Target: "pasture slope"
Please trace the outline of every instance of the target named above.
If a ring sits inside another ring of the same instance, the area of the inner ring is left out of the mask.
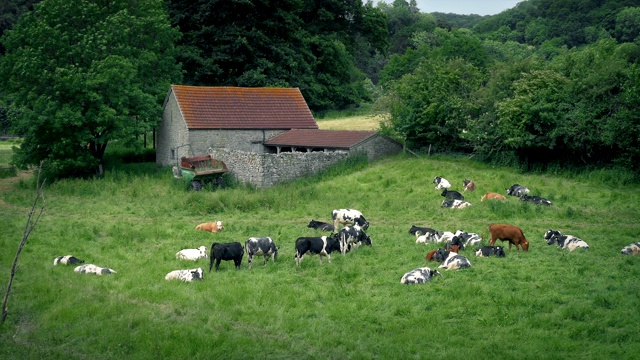
[[[21,256],[9,303],[9,316],[0,329],[0,359],[189,359],[265,359],[429,359],[433,358],[508,359],[632,359],[640,353],[640,257],[620,255],[620,248],[639,239],[640,195],[636,185],[619,179],[618,173],[602,171],[573,176],[527,173],[477,163],[464,158],[394,156],[368,164],[349,164],[315,177],[261,190],[240,187],[216,191],[189,192],[172,179],[170,169],[157,169],[154,164],[109,169],[103,179],[58,181],[45,190],[46,209]],[[446,231],[464,230],[486,235],[490,223],[509,223],[521,227],[530,243],[530,252],[508,251],[506,258],[477,258],[469,248],[461,252],[473,263],[469,269],[448,272],[424,285],[400,285],[400,279],[406,271],[422,266],[437,267],[423,258],[436,245],[417,245],[407,230],[414,224]],[[320,264],[317,257],[306,257],[299,268],[294,265],[295,238],[322,234],[305,226],[312,219],[328,221],[334,208],[359,208],[371,224],[368,232],[374,243]],[[251,236],[271,236],[280,249],[277,261],[263,266],[261,260],[249,271],[246,258],[237,272],[229,262],[222,262],[219,273],[205,271],[204,280],[190,283],[164,281],[164,274],[176,269],[209,268],[206,259],[193,262],[175,259],[177,250],[219,242],[244,241]],[[22,180],[0,194],[0,280],[5,285],[34,195],[32,183]],[[460,191],[465,177],[475,180],[477,191],[463,194],[473,206],[459,210],[439,208],[443,198],[431,182],[435,175],[446,177]],[[509,196],[506,201],[479,201],[485,191],[501,192],[516,182],[553,202],[551,207],[534,206]],[[570,253],[545,244],[542,234],[551,227],[587,240],[592,249]],[[80,275],[70,267],[52,265],[54,257],[68,254],[118,272],[109,276]],[[197,223],[224,220],[225,231],[213,234],[194,230]]]

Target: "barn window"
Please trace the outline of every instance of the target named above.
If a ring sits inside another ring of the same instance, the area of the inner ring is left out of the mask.
[[[175,156],[175,149],[171,149],[171,157],[169,158],[173,159],[177,158]]]

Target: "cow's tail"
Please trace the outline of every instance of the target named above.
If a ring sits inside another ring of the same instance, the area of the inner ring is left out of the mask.
[[[212,243],[209,257],[210,259],[210,263],[209,272],[211,272],[213,265],[215,256],[214,255],[214,246],[216,245],[215,241],[214,243]]]

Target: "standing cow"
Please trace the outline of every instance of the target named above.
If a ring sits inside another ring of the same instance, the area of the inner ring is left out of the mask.
[[[334,231],[338,229],[339,224],[342,224],[343,226],[350,225],[359,225],[362,229],[367,230],[369,226],[369,222],[367,222],[365,218],[361,212],[357,210],[351,209],[336,209],[332,211],[332,219],[334,223]]]
[[[347,226],[340,230],[338,234],[340,245],[340,250],[343,255],[350,250],[352,246],[358,246],[363,243],[368,246],[372,246],[371,238],[367,235],[361,227],[357,225]]]
[[[230,243],[213,243],[211,247],[210,256],[210,267],[209,271],[211,272],[214,262],[216,262],[215,267],[217,272],[219,269],[219,265],[222,260],[228,261],[233,260],[237,271],[239,269],[241,264],[244,253],[244,250],[242,246],[239,242],[232,242]]]
[[[263,255],[263,265],[266,265],[267,260],[267,256],[271,256],[273,263],[277,257],[278,250],[273,240],[269,237],[250,237],[245,243],[245,248],[247,252],[248,258],[249,268],[251,270],[254,256],[259,255]]]
[[[340,244],[336,234],[332,234],[331,236],[313,237],[301,237],[296,240],[295,245],[296,254],[295,255],[296,265],[299,266],[304,257],[307,252],[313,255],[315,254],[319,255],[320,262],[322,265],[322,257],[327,257],[329,263],[331,260],[331,253],[335,251],[340,251]]]
[[[524,235],[522,230],[518,227],[512,225],[506,224],[491,224],[489,227],[489,231],[491,235],[490,245],[494,247],[496,239],[500,239],[502,241],[509,241],[509,251],[513,243],[519,252],[520,245],[524,251],[528,251],[529,243],[526,239]]]

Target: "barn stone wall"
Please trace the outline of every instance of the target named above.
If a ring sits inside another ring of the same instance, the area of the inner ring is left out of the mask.
[[[367,154],[369,161],[372,161],[380,157],[399,153],[403,150],[402,145],[396,141],[390,138],[385,136],[381,136],[377,135],[370,138],[353,147],[351,151],[354,153],[359,152],[363,152]]]
[[[305,176],[317,173],[346,158],[350,155],[348,151],[320,152],[287,152],[278,154],[256,153],[227,149],[215,148],[211,153],[214,158],[224,161],[232,175],[241,182],[251,184],[259,188],[269,187],[281,182],[293,180]]]

